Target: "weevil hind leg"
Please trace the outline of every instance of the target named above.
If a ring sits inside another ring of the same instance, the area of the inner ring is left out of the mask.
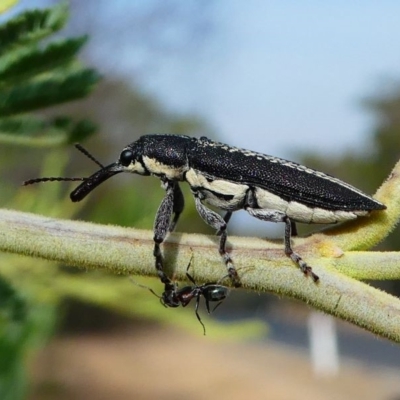
[[[296,263],[304,274],[311,276],[314,282],[319,282],[319,277],[313,272],[311,267],[295,252],[293,250],[291,246],[292,228],[292,222],[287,216],[284,221],[285,223],[285,254],[290,257],[292,261]]]
[[[296,235],[297,233],[297,228],[295,224],[285,213],[278,211],[274,210],[270,210],[256,209],[248,207],[246,210],[249,214],[256,218],[264,221],[273,222],[281,222],[285,223],[285,233],[284,237],[285,247],[285,253],[293,262],[297,264],[301,271],[306,275],[310,275],[314,282],[319,282],[319,277],[313,272],[311,267],[302,259],[300,255],[293,251],[291,244],[292,230],[294,226]]]

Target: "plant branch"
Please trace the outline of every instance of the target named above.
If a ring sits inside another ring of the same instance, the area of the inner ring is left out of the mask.
[[[342,252],[335,258],[324,256],[320,251],[327,248],[321,245],[320,237],[316,243],[315,238],[320,234],[305,238],[295,238],[294,245],[313,267],[320,277],[320,282],[317,286],[311,279],[306,279],[284,254],[281,241],[268,241],[257,238],[230,237],[229,244],[241,277],[244,288],[260,291],[267,291],[302,300],[323,311],[354,323],[384,337],[400,342],[400,301],[396,298],[347,276],[337,271],[345,272],[354,265],[361,265],[370,255],[373,263],[384,265],[390,260],[389,266],[400,278],[400,253],[394,253]],[[97,225],[90,223],[55,219],[8,210],[0,210],[0,249],[8,252],[38,257],[84,268],[103,269],[122,274],[156,275],[152,253],[153,247],[153,232],[112,226]],[[179,279],[184,279],[189,260],[193,257],[193,273],[199,281],[217,281],[226,274],[216,250],[217,237],[210,236],[174,233],[169,236],[163,247],[167,266],[175,269],[167,271],[170,275],[174,274]],[[369,278],[373,276],[374,268],[367,268]],[[358,277],[363,271],[359,268]]]
[[[316,308],[362,327],[374,333],[400,343],[400,303],[399,299],[354,279],[400,279],[400,252],[369,252],[363,251],[377,244],[393,230],[400,218],[400,162],[398,162],[387,180],[377,192],[375,197],[387,205],[387,210],[373,213],[370,218],[363,218],[317,233],[306,238],[293,238],[294,247],[314,269],[321,279],[317,285],[310,279],[306,279],[284,254],[282,242],[256,238],[230,237],[228,246],[238,268],[243,288],[259,291],[267,291],[304,301]],[[0,210],[0,250],[56,261],[82,268],[104,269],[121,274],[156,275],[153,256],[153,232],[81,222],[55,219],[9,210]],[[219,238],[214,236],[174,233],[169,235],[163,246],[168,275],[180,279],[185,279],[186,268],[191,259],[193,267],[192,273],[199,282],[219,281],[226,275],[216,249]]]

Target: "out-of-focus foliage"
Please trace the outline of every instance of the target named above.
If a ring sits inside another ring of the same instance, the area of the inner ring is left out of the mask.
[[[59,200],[59,187],[49,188],[39,204],[32,194],[24,194],[16,189],[18,167],[27,168],[33,147],[49,147],[85,138],[94,132],[94,124],[86,120],[77,121],[66,115],[55,115],[52,119],[36,114],[39,110],[49,106],[81,98],[89,93],[98,79],[98,74],[92,69],[85,68],[77,59],[76,55],[86,41],[86,37],[73,38],[49,41],[49,36],[62,29],[68,17],[68,9],[65,2],[50,9],[28,11],[17,16],[0,26],[0,107],[1,179],[0,202],[2,206],[33,211],[41,209],[55,215],[71,216],[68,208],[62,208]],[[43,343],[54,330],[58,306],[61,298],[49,284],[49,266],[40,261],[0,254],[0,399],[15,400],[25,398],[27,390],[26,362],[33,350]],[[64,166],[62,152],[56,151],[43,165],[54,165],[53,172],[61,171]]]
[[[49,336],[54,330],[54,324],[56,320],[56,311],[53,302],[39,300],[39,294],[33,290],[36,286],[32,285],[26,290],[22,291],[20,287],[15,287],[6,279],[0,276],[0,390],[1,399],[10,400],[21,399],[25,397],[27,392],[27,385],[26,366],[24,362],[31,352],[33,348],[40,346]],[[2,264],[6,261],[7,257],[3,257]],[[10,260],[12,264],[11,256]]]
[[[31,113],[46,107],[81,98],[87,95],[100,77],[94,70],[84,67],[76,57],[87,38],[82,36],[43,43],[43,39],[56,32],[64,26],[68,16],[67,4],[63,2],[50,9],[28,11],[13,18],[0,27],[0,143],[27,144],[35,146],[49,146],[82,140],[94,132],[94,125],[88,121],[73,121],[70,117],[57,115],[51,119],[40,117]]]

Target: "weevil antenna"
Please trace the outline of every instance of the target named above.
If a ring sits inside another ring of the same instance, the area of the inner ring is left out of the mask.
[[[25,186],[42,182],[65,181],[84,181],[88,178],[78,177],[72,177],[68,178],[64,177],[45,177],[43,178],[37,178],[24,181],[22,185]]]
[[[78,143],[76,143],[75,146],[78,150],[95,163],[102,168],[106,167],[98,161],[92,154],[81,145]]]

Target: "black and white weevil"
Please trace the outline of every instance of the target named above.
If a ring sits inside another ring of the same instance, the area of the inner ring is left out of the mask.
[[[218,232],[220,238],[219,251],[228,270],[228,275],[236,286],[240,285],[239,278],[230,256],[226,250],[227,232],[227,225],[233,212],[244,209],[255,218],[265,221],[285,223],[284,246],[285,253],[301,270],[304,274],[310,275],[316,283],[319,278],[291,247],[291,234],[296,231],[296,222],[305,223],[326,224],[342,222],[366,215],[375,210],[384,210],[386,206],[352,186],[326,174],[290,161],[213,141],[205,137],[196,138],[170,134],[154,134],[143,136],[123,149],[117,161],[107,166],[100,165],[101,169],[88,178],[75,178],[84,181],[70,194],[71,201],[76,202],[81,200],[100,184],[114,175],[123,172],[129,172],[147,176],[153,175],[159,178],[166,193],[157,212],[154,227],[154,255],[157,272],[166,289],[166,295],[174,296],[176,289],[164,271],[160,246],[169,231],[173,231],[184,207],[184,200],[179,184],[180,180],[188,182],[195,200],[196,209],[204,221]],[[49,180],[70,180],[74,178],[40,178],[26,181],[24,185]],[[227,212],[223,217],[206,207],[204,202]]]

